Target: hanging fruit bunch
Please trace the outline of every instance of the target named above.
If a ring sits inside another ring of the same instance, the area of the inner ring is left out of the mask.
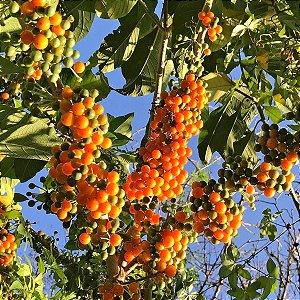
[[[71,17],[64,19],[61,13],[57,10],[56,5],[53,5],[48,1],[41,0],[37,1],[34,0],[30,1],[25,1],[20,5],[14,0],[11,5],[11,10],[15,16],[19,19],[22,29],[17,42],[12,45],[8,45],[5,52],[8,58],[16,61],[18,65],[25,69],[25,78],[32,78],[38,81],[45,72],[52,82],[56,82],[62,69],[62,64],[68,68],[73,68],[76,73],[82,73],[86,66],[81,62],[74,63],[74,60],[78,59],[80,55],[78,51],[72,49],[75,44],[74,34],[70,29],[73,18]]]

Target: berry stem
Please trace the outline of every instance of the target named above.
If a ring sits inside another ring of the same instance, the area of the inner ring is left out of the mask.
[[[293,187],[291,185],[290,194],[296,209],[298,213],[300,219],[300,203],[298,202],[298,198]]]

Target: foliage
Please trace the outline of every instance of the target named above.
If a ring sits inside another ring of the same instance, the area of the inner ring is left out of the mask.
[[[136,299],[219,299],[229,297],[240,300],[298,297],[299,287],[294,285],[299,267],[299,236],[296,229],[300,215],[297,169],[300,153],[300,86],[299,1],[250,1],[242,0],[160,1],[144,0],[4,0],[0,5],[0,193],[0,299]],[[138,98],[131,101],[147,101],[153,93],[153,103],[147,103],[150,113],[144,136],[136,141],[136,121],[143,117],[137,111],[119,116],[113,111],[105,113],[101,100],[117,94]],[[45,223],[56,215],[67,232],[65,245],[55,243],[61,238],[61,232],[50,235],[34,230],[35,219],[25,220],[22,208],[26,204],[45,213]],[[94,40],[99,46],[85,63],[79,60],[78,42],[83,43],[100,17],[119,26],[102,40]],[[192,136],[197,136],[198,161],[188,143]],[[124,85],[112,87],[110,72],[121,77]],[[28,183],[28,189],[19,193],[18,183]],[[31,254],[28,258],[25,254],[28,246]],[[40,170],[44,174],[37,183]]]

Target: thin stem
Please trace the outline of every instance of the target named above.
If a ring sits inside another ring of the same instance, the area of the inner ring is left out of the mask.
[[[144,1],[143,0],[139,0],[140,5],[141,4],[145,11],[152,20],[158,27],[160,30],[164,30],[163,26],[161,24],[154,13],[150,11],[148,7]]]

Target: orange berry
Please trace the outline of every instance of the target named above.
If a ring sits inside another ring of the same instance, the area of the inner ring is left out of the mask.
[[[39,50],[43,50],[43,49],[47,48],[48,44],[48,40],[47,37],[42,34],[38,33],[40,34],[37,34],[33,41],[35,48]]]
[[[60,25],[60,24],[62,21],[62,15],[58,12],[57,11],[54,15],[49,18],[51,25],[55,26]]]
[[[209,49],[204,49],[204,51],[203,51],[206,56],[209,56],[211,54],[211,50]]]
[[[25,2],[21,5],[20,9],[23,14],[27,16],[32,15],[35,11],[36,8],[33,2],[25,1],[27,2]]]
[[[166,276],[170,277],[174,277],[176,274],[177,270],[175,266],[171,265],[170,265],[166,267],[165,272]]]
[[[91,239],[90,235],[87,233],[81,233],[79,237],[79,240],[81,244],[86,245],[90,243]]]
[[[109,240],[111,245],[116,247],[120,245],[122,241],[122,239],[120,235],[116,234],[113,234],[111,235]]]
[[[28,30],[24,30],[20,35],[21,40],[24,44],[29,45],[33,42],[34,38],[34,36],[32,32],[33,31]]]
[[[76,73],[79,74],[83,73],[85,70],[85,64],[82,62],[76,62],[75,64],[74,62],[73,68]]]
[[[37,24],[36,26],[41,30],[47,30],[49,29],[51,24],[50,25],[50,21],[48,17],[42,17],[38,19]]]

